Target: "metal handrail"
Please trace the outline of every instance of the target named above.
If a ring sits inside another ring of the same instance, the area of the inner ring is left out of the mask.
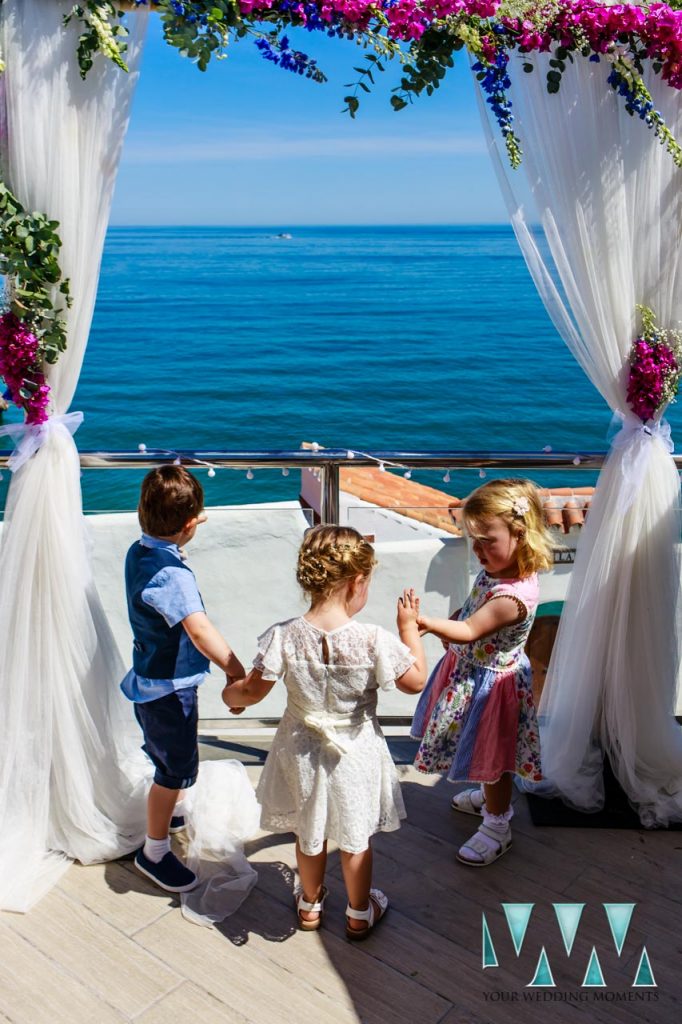
[[[243,451],[162,449],[148,448],[142,451],[108,451],[86,450],[79,451],[82,468],[147,468],[181,459],[186,465],[207,464],[222,468],[323,468],[326,464],[343,465],[376,465],[382,463],[388,467],[432,469],[512,468],[527,469],[599,469],[606,457],[607,451],[534,452],[464,451],[451,450],[435,451],[381,450],[360,451],[346,448],[327,448],[319,447],[290,450],[247,450]],[[0,467],[6,464],[12,453],[8,450],[0,450]],[[674,461],[682,468],[682,456],[677,456]]]
[[[343,466],[383,466],[387,468],[464,470],[469,469],[502,470],[599,470],[607,457],[607,451],[592,452],[576,451],[569,452],[427,451],[385,450],[357,451],[350,449],[313,447],[302,449],[274,451],[270,450],[229,451],[211,450],[173,450],[147,449],[143,451],[79,451],[82,469],[148,469],[161,464],[170,464],[179,461],[189,466],[210,466],[218,468],[249,469],[285,468],[292,469],[319,469],[323,472],[321,518],[324,523],[339,523],[339,472]],[[0,454],[0,469],[5,466],[12,452],[3,450]],[[682,471],[682,454],[674,457],[677,469]]]

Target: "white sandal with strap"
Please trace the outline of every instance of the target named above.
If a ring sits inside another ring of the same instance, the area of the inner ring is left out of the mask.
[[[472,796],[479,793],[482,797],[481,788],[470,788],[454,795],[451,801],[451,806],[453,810],[475,815],[481,817],[483,813],[482,809],[484,805],[484,799],[478,807],[473,803]]]
[[[305,899],[302,886],[297,886],[294,891],[294,896],[300,929],[306,931],[318,930],[321,926],[324,909],[324,904],[328,894],[327,886],[322,886],[319,899],[315,902],[310,902]],[[317,918],[309,920],[301,917],[301,911],[319,914]]]
[[[388,898],[380,889],[371,888],[369,895],[369,904],[366,910],[355,910],[348,904],[345,911],[347,919],[367,922],[367,927],[363,929],[354,929],[346,922],[346,934],[349,939],[355,941],[365,939],[372,928],[382,920],[388,908]]]
[[[512,842],[511,831],[509,828],[505,836],[482,824],[477,831],[458,851],[457,858],[460,862],[475,867],[486,866],[492,863],[509,850]],[[467,850],[475,856],[469,857],[462,854]]]

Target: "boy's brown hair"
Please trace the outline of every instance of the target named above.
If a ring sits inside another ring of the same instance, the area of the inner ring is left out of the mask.
[[[142,482],[138,516],[143,532],[154,537],[170,537],[181,532],[188,521],[202,513],[204,506],[204,494],[202,486],[196,478],[182,466],[164,465],[149,472]]]

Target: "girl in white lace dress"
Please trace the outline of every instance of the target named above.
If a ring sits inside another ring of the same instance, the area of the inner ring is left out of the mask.
[[[295,893],[300,927],[307,931],[319,928],[327,892],[324,882],[328,839],[338,844],[347,893],[346,928],[349,939],[363,938],[386,911],[388,901],[379,889],[371,889],[372,857],[370,838],[375,832],[397,830],[405,811],[396,771],[376,717],[378,690],[396,687],[406,693],[419,693],[426,679],[425,657],[417,625],[419,603],[412,591],[405,591],[398,602],[397,622],[400,640],[381,627],[357,622],[353,618],[366,604],[374,556],[373,547],[351,528],[320,526],[307,532],[299,553],[297,579],[312,601],[307,614],[272,626],[259,639],[259,651],[250,675],[225,687],[222,699],[234,711],[261,701],[280,677],[287,688],[287,703],[256,792],[262,807],[261,827],[276,832],[295,832],[300,886]]]

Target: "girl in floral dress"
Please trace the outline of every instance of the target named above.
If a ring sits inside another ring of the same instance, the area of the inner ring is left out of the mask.
[[[536,487],[525,479],[494,480],[474,491],[463,508],[464,523],[482,568],[464,605],[450,620],[419,616],[420,631],[437,635],[450,645],[421,696],[413,722],[412,735],[422,740],[414,763],[420,772],[447,772],[449,781],[472,781],[480,785],[454,796],[452,808],[483,817],[479,830],[458,850],[459,861],[474,866],[487,866],[507,851],[511,844],[511,799],[513,774],[535,781],[542,779],[538,730],[531,686],[531,669],[524,649],[535,615],[539,592],[537,572],[552,565],[551,540],[544,523],[541,501]]]
[[[319,526],[307,532],[298,555],[297,579],[312,601],[308,613],[270,627],[259,639],[259,652],[249,675],[224,687],[223,700],[234,711],[262,700],[280,677],[287,689],[287,703],[256,791],[262,807],[261,825],[268,831],[296,833],[296,855],[301,885],[295,893],[299,925],[305,931],[319,928],[327,891],[324,885],[328,838],[337,843],[347,892],[346,933],[351,940],[364,938],[385,913],[389,901],[380,890],[371,888],[372,864],[371,834],[398,829],[405,811],[396,771],[376,716],[378,690],[396,687],[406,693],[420,693],[426,680],[426,663],[417,623],[419,603],[413,592],[405,590],[398,602],[397,625],[400,639],[383,628],[354,620],[367,601],[371,573],[375,564],[373,548],[357,531],[347,527]]]

